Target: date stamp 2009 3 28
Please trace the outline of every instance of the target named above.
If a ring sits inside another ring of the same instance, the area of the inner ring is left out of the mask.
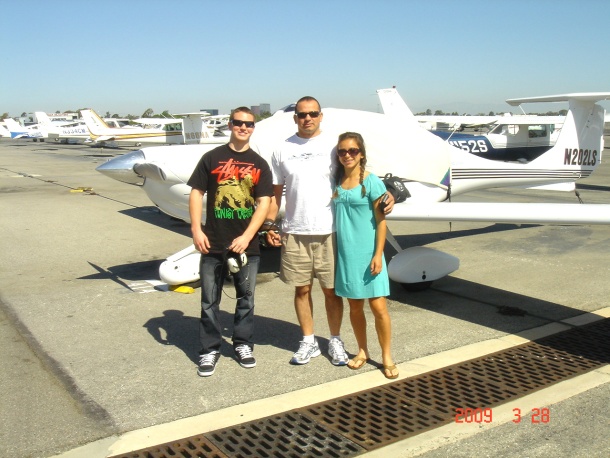
[[[493,412],[491,408],[487,408],[483,409],[479,408],[456,408],[455,423],[467,424],[468,423],[492,423],[493,419]],[[545,407],[546,408],[533,408],[531,411],[531,424],[545,424],[550,422],[550,409]],[[523,417],[521,409],[517,408],[512,409],[513,415],[512,423],[520,423]]]

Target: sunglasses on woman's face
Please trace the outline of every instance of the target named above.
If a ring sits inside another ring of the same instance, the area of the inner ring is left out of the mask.
[[[351,148],[347,149],[338,149],[338,151],[337,152],[339,157],[344,157],[349,153],[351,157],[354,157],[360,153],[360,149],[356,148]]]

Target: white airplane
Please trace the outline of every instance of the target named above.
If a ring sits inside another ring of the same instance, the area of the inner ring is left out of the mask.
[[[7,129],[10,133],[10,137],[14,139],[25,138],[32,138],[34,142],[39,140],[42,142],[47,137],[47,133],[45,129],[37,124],[30,126],[22,126],[13,119],[11,118],[5,118],[4,122]]]
[[[113,142],[120,145],[132,145],[139,146],[142,144],[197,144],[210,142],[218,144],[219,140],[215,140],[213,136],[213,130],[203,125],[200,114],[187,116],[182,121],[184,127],[180,130],[171,130],[165,127],[159,128],[130,127],[129,129],[121,128],[111,128],[94,110],[81,110],[81,114],[90,133],[92,140],[96,143],[109,142]],[[167,125],[176,124],[174,122]]]
[[[49,141],[53,141],[66,143],[71,142],[83,142],[90,139],[89,131],[83,122],[79,121],[71,122],[53,122],[45,112],[35,112],[36,119],[38,120],[38,125],[43,127],[47,134]]]
[[[561,133],[554,147],[528,164],[499,162],[480,158],[452,146],[419,126],[414,118],[411,122],[389,115],[353,110],[325,108],[322,129],[334,136],[346,131],[361,132],[367,145],[367,170],[383,178],[388,172],[398,177],[410,195],[405,202],[396,204],[388,219],[399,220],[472,221],[482,222],[527,223],[610,224],[610,205],[502,203],[454,203],[449,197],[480,189],[511,186],[528,186],[561,183],[588,177],[600,163],[603,146],[604,109],[595,102],[610,98],[610,93],[577,94],[509,100],[508,103],[568,101],[569,109]],[[153,203],[168,215],[188,221],[188,201],[190,190],[186,183],[202,154],[215,145],[184,145],[141,149],[113,159],[98,167],[98,171],[120,181],[141,186]],[[395,245],[398,252],[387,265],[390,279],[403,284],[427,284],[458,269],[459,260],[453,256],[423,247],[414,247],[403,250]],[[281,111],[258,123],[251,139],[251,146],[269,161],[273,145],[280,139],[287,138],[295,132],[293,113]],[[161,279],[172,286],[198,280],[199,253],[191,246],[167,258],[160,268]]]

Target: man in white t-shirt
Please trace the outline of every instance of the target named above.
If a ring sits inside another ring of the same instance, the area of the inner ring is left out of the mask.
[[[335,239],[331,199],[333,192],[333,159],[337,138],[326,135],[321,131],[320,126],[323,116],[319,102],[313,97],[305,96],[296,103],[294,119],[298,129],[297,133],[279,144],[273,152],[271,164],[274,192],[266,222],[270,226],[274,223],[281,205],[284,186],[286,191],[285,216],[282,221],[281,234],[273,230],[267,232],[267,241],[269,245],[282,247],[280,278],[287,284],[295,287],[294,305],[303,336],[300,346],[291,359],[291,364],[307,364],[311,358],[321,354],[314,332],[312,291],[313,279],[317,277],[324,294],[330,337],[328,352],[333,364],[339,366],[347,365],[349,359],[340,336],[340,331],[343,315],[343,303],[341,297],[336,296],[334,289],[335,265]],[[394,201],[392,197],[387,208],[391,210]]]
[[[286,189],[285,216],[282,222],[281,235],[273,230],[268,232],[267,240],[270,245],[282,247],[280,278],[287,284],[295,287],[294,303],[297,316],[303,335],[299,348],[290,361],[293,364],[307,364],[311,358],[321,354],[318,342],[314,335],[312,289],[314,277],[318,278],[324,294],[327,317],[331,336],[328,352],[334,365],[347,365],[348,357],[340,336],[340,329],[343,316],[343,301],[334,293],[335,258],[333,216],[331,203],[332,189],[332,155],[336,140],[323,134],[319,127],[323,117],[318,101],[312,97],[303,97],[296,104],[294,119],[298,129],[297,133],[279,144],[272,156],[271,166],[273,178],[274,193],[267,219],[274,222],[281,204],[284,185]]]

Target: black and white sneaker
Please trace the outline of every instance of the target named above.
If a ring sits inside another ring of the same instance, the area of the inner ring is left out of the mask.
[[[256,361],[252,353],[252,350],[247,344],[243,344],[238,346],[234,349],[236,357],[240,365],[245,368],[252,368],[256,366]]]
[[[207,354],[200,355],[200,359],[197,373],[199,376],[206,377],[210,376],[214,374],[216,365],[220,357],[220,352],[214,351]]]

